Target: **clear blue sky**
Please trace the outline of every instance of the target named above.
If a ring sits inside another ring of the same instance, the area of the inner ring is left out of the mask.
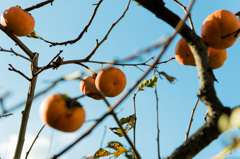
[[[197,71],[195,67],[181,65],[174,60],[164,64],[159,65],[159,70],[177,78],[175,84],[170,84],[164,77],[158,81],[157,86],[159,101],[159,117],[161,156],[166,158],[185,141],[185,135],[192,110],[197,99],[197,93],[199,86]],[[91,60],[104,61],[112,61],[116,59],[122,59],[137,51],[152,45],[160,38],[171,35],[174,30],[150,12],[132,1],[126,15],[114,28],[105,42],[100,47]],[[97,0],[79,1],[70,1],[56,0],[53,4],[30,12],[36,21],[35,31],[42,37],[50,41],[60,42],[76,38],[85,26],[92,14],[94,8],[93,4],[98,2]],[[40,53],[39,66],[46,65],[59,51],[63,49],[62,57],[66,60],[83,59],[90,53],[96,44],[96,39],[102,39],[110,27],[122,14],[129,0],[104,0],[99,8],[96,16],[87,32],[80,41],[72,45],[49,47],[49,44],[39,40],[23,37],[19,38],[33,51]],[[156,102],[154,89],[146,88],[144,92],[139,92],[136,98],[137,114],[137,126],[136,139],[137,149],[143,159],[157,159]],[[17,69],[29,76],[29,62],[5,52],[0,52],[0,95],[9,91],[11,95],[4,103],[7,109],[25,100],[28,88],[28,81],[16,73],[8,70],[8,64],[12,64]],[[223,67],[213,72],[220,83],[215,83],[217,95],[225,106],[233,107],[239,105],[239,60],[240,56],[239,51],[240,42],[239,40],[228,50],[228,59]],[[53,156],[58,153],[84,133],[94,122],[89,122],[84,124],[82,128],[73,133],[64,133],[48,127],[44,128],[30,154],[29,159],[40,159]],[[107,127],[103,147],[110,141],[118,141],[128,146],[126,140],[115,135],[107,128],[118,126],[113,118],[109,116],[87,137],[63,155],[59,159],[77,159],[91,155],[99,149],[105,127]],[[39,116],[39,104],[49,94],[66,93],[71,97],[76,97],[82,94],[79,88],[79,81],[75,80],[61,83],[53,89],[35,100],[32,106],[22,158],[24,158],[27,150],[43,124]],[[17,134],[19,129],[22,107],[12,112],[12,116],[0,119],[0,158],[7,159],[12,158],[16,143]],[[202,0],[195,3],[191,13],[196,32],[199,36],[202,22],[210,13],[220,9],[226,9],[235,13],[239,11],[240,0],[222,0]],[[37,82],[36,93],[48,87],[50,82],[75,71],[86,71],[82,66],[71,64],[62,66],[57,70],[47,70],[40,74]],[[108,109],[103,101],[96,101],[90,98],[84,98],[80,101],[86,111],[86,120],[100,118]],[[222,135],[197,155],[194,159],[210,158],[220,152],[228,141],[226,135]],[[137,67],[119,67],[127,76],[127,86],[123,93],[117,97],[108,99],[113,106],[130,88],[143,73]],[[203,118],[206,112],[206,107],[200,102],[196,110],[190,135],[204,124]],[[133,92],[116,111],[119,119],[133,114]],[[42,1],[39,0],[30,1],[9,0],[1,3],[0,13],[9,7],[19,5],[24,9]],[[1,31],[0,33],[0,47],[7,49],[13,48],[17,52],[24,55],[23,51],[15,45],[13,41]],[[174,56],[174,48],[181,36],[177,35],[161,60],[166,60]],[[185,12],[174,2],[165,0],[166,6],[182,18]],[[142,56],[140,60],[130,61],[134,63],[140,63],[158,54],[161,50],[157,50]],[[95,69],[102,68],[100,64],[86,64],[91,68]],[[184,5],[188,6],[189,0],[180,0]],[[240,153],[234,152],[229,158],[236,156]],[[148,67],[144,66],[140,68],[147,71]],[[131,139],[133,131],[128,132]],[[152,78],[152,73],[146,78]],[[49,152],[51,140],[52,138],[52,145]]]

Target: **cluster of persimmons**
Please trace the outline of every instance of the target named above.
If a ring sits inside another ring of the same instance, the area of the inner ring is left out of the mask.
[[[44,123],[58,130],[66,132],[72,132],[78,130],[82,126],[85,121],[85,111],[81,105],[76,100],[69,97],[65,94],[54,94],[49,96],[43,100],[40,106],[40,116]],[[80,83],[80,91],[87,96],[97,100],[101,100],[105,97],[114,97],[120,94],[124,89],[126,85],[126,77],[124,73],[120,69],[113,67],[109,67],[102,70],[97,74],[96,73],[92,76],[88,76],[83,78]],[[29,35],[34,30],[35,22],[34,18],[27,12],[23,10],[19,6],[15,7],[11,7],[5,10],[1,16],[1,24],[10,32],[14,35],[20,37]]]
[[[240,24],[239,20],[236,15],[231,12],[227,10],[218,10],[209,15],[203,22],[201,29],[201,33],[203,42],[205,43],[207,47],[207,51],[210,65],[212,69],[216,69],[222,67],[224,64],[227,58],[227,51],[226,49],[232,46],[240,35],[238,31],[240,28]],[[196,64],[192,53],[186,41],[182,38],[178,41],[178,42],[175,48],[175,58],[180,64],[187,65],[196,66]]]
[[[72,132],[78,130],[82,126],[85,121],[85,112],[82,106],[74,99],[72,99],[65,94],[64,95],[60,94],[55,94],[49,96],[43,100],[40,106],[40,116],[44,123],[58,130],[66,132]],[[124,73],[120,69],[113,67],[102,69],[99,73],[92,76],[87,76],[82,79],[80,83],[80,89],[82,93],[89,97],[97,100],[101,100],[105,97],[114,97],[120,94],[124,89],[126,85],[126,77]]]

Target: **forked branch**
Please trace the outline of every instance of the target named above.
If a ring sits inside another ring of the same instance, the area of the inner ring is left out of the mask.
[[[96,44],[94,49],[93,50],[85,59],[85,61],[89,61],[90,59],[94,54],[101,44],[106,40],[107,40],[107,38],[110,33],[114,27],[125,15],[129,7],[131,0],[129,0],[129,1],[125,10],[119,19],[114,23],[112,25],[103,39],[102,39],[99,43],[98,40],[96,40],[97,44]]]
[[[88,23],[76,39],[63,42],[51,42],[46,40],[42,38],[39,38],[42,40],[46,42],[46,43],[50,43],[51,44],[50,47],[60,45],[64,45],[66,46],[68,44],[73,44],[80,40],[84,34],[86,31],[87,33],[87,31],[93,20],[96,14],[99,7],[103,0],[100,0],[96,5],[96,6],[90,19]]]

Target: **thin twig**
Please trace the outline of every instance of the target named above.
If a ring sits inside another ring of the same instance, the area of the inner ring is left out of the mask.
[[[184,10],[187,15],[188,13],[188,19],[192,30],[195,32],[194,26],[192,20],[191,15],[188,11],[187,7],[186,7],[177,0],[172,0],[175,2]]]
[[[91,53],[85,58],[87,62],[88,61],[89,61],[91,57],[95,54],[96,51],[102,43],[106,40],[107,40],[107,38],[110,33],[114,27],[125,15],[129,7],[131,0],[129,0],[129,1],[125,10],[119,19],[114,23],[112,25],[103,39],[102,39],[99,43],[97,39],[97,45],[96,43],[95,47]]]
[[[102,149],[104,139],[106,134],[106,130],[107,128],[105,125],[105,127],[102,139],[100,146]]]
[[[126,60],[122,60],[113,62],[109,62],[93,61],[86,61],[83,59],[81,60],[76,60],[64,61],[60,64],[62,65],[71,64],[75,64],[90,63],[94,63],[103,65],[104,64],[112,65],[123,66],[141,66],[139,65],[151,67],[151,65],[146,63],[146,61],[141,63],[135,63],[131,64],[127,63],[126,64],[124,63],[120,63],[118,62],[124,61]],[[159,62],[155,65],[166,63],[170,61],[175,59],[175,57],[171,57],[171,58],[165,61]],[[53,67],[55,66],[51,65],[45,68],[43,69],[45,70]],[[41,67],[42,68],[45,66]],[[153,57],[152,58],[153,60]]]
[[[76,39],[63,42],[57,43],[59,42],[54,42],[56,43],[48,41],[40,37],[40,39],[46,42],[46,43],[50,43],[51,44],[50,47],[60,45],[64,45],[66,46],[68,44],[73,44],[80,40],[84,34],[86,31],[87,33],[87,31],[93,20],[96,14],[99,7],[103,0],[100,0],[96,5],[96,7],[95,7],[92,15],[88,23],[77,38]]]
[[[234,37],[236,38],[239,33],[240,33],[240,29],[237,30],[231,33],[224,36],[221,36],[221,39],[227,38],[228,37],[234,34],[235,34]]]
[[[7,50],[0,47],[0,51],[9,52],[15,54],[17,56],[19,56],[31,62],[32,61],[28,58],[22,55],[17,53],[11,48],[9,49],[11,50]]]
[[[158,159],[161,159],[160,152],[160,136],[159,121],[158,108],[159,108],[158,101],[159,101],[158,97],[157,88],[155,84],[155,89],[156,103],[156,116],[157,130],[157,141],[158,155]]]
[[[9,114],[1,115],[0,114],[0,118],[5,117],[9,117],[9,116],[14,114],[10,113]]]
[[[53,141],[54,131],[52,131],[50,139],[50,143],[46,157],[46,158],[50,158],[48,157],[51,151]]]
[[[39,135],[45,126],[44,124],[41,129],[39,131],[32,144],[26,154],[26,155],[25,159],[27,159],[30,152],[34,144],[39,136]]]
[[[54,0],[48,0],[37,4],[23,10],[29,12],[30,11],[44,6],[50,3],[51,3],[51,6]]]
[[[133,101],[134,105],[134,111],[135,119],[135,123],[133,129],[133,134],[134,146],[136,149],[136,124],[137,120],[136,111],[136,105],[135,101],[136,97],[136,93],[134,93]],[[133,155],[133,159],[135,159],[135,155]]]
[[[12,68],[8,68],[8,70],[13,71],[18,73],[28,80],[28,81],[32,81],[32,79],[28,78],[25,74],[20,71],[15,69],[11,64],[8,65]]]
[[[0,97],[0,105],[2,109],[2,114],[4,114],[6,113],[6,110],[4,104],[4,100],[11,94],[8,92],[6,93]],[[3,116],[4,116],[5,115],[3,115]],[[1,116],[0,115],[0,117],[1,117]]]
[[[36,76],[40,73],[45,70],[45,68],[49,67],[54,60],[58,57],[59,57],[59,56],[63,51],[64,50],[60,50],[58,54],[54,56],[54,58],[45,66],[40,68],[34,75],[35,76]]]
[[[238,13],[235,13],[236,16],[240,16],[240,11],[236,12]]]
[[[193,120],[193,117],[199,101],[199,98],[198,98],[192,111],[192,112],[189,123],[188,127],[185,138],[185,142],[188,138],[189,134]]]

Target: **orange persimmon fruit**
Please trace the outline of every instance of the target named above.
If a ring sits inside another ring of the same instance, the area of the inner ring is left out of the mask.
[[[125,74],[119,69],[114,67],[110,67],[104,69],[99,72],[96,78],[95,84],[98,90],[100,90],[105,96],[110,97],[114,97],[118,95],[123,91],[125,87],[127,82]]]
[[[33,17],[28,13],[22,10],[21,8],[17,7],[10,7],[3,12],[1,16],[1,24],[5,27],[12,33],[17,36],[25,36],[29,34],[33,31],[35,25],[35,21]]]
[[[191,51],[185,39],[181,38],[178,42],[175,48],[175,58],[177,62],[183,65],[185,65],[196,66],[195,61],[195,60]],[[209,48],[207,48],[207,52],[209,55]]]
[[[221,50],[213,49],[215,48],[210,48],[209,59],[210,64],[212,68],[212,69],[216,69],[222,67],[224,64],[227,58],[227,50],[225,49]]]
[[[40,117],[45,124],[48,125],[53,128],[64,132],[72,132],[77,130],[82,126],[85,121],[85,111],[81,105],[76,101],[72,99],[65,94],[64,95],[60,94],[55,94],[49,96],[42,101],[40,105],[40,109],[39,114],[40,112]]]
[[[80,86],[80,88],[81,92],[87,96],[97,100],[101,100],[103,98],[98,94],[97,93],[91,85],[92,84],[93,85],[95,86],[95,81],[94,77],[90,76],[86,76],[88,77],[84,77],[82,81],[81,79]],[[88,83],[84,81],[88,81],[89,83]],[[89,84],[90,82],[91,84]]]
[[[237,34],[233,32],[235,32],[240,29],[240,24],[239,20],[236,15],[231,12],[227,10],[219,10],[210,14],[203,22],[201,29],[201,33],[203,41],[210,47],[221,50],[221,49],[225,49],[233,45],[237,39],[240,35],[240,33]]]

